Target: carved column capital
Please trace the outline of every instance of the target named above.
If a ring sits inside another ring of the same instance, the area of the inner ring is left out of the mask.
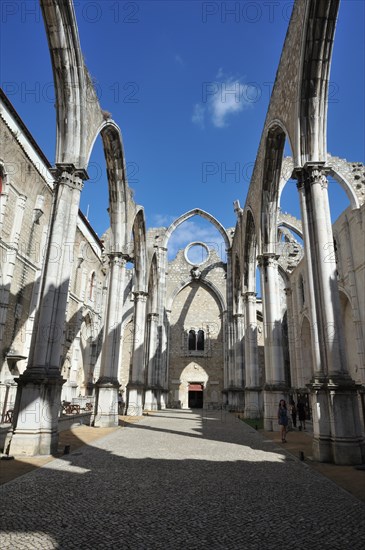
[[[320,184],[322,188],[328,188],[328,183],[327,176],[331,170],[322,163],[315,163],[309,162],[304,165],[303,171],[305,175],[305,182],[309,185]]]
[[[55,179],[55,185],[63,185],[81,191],[85,180],[89,179],[88,175],[85,169],[77,168],[72,164],[58,163],[54,168],[50,170]]]
[[[275,267],[277,267],[278,263],[279,256],[275,253],[265,253],[261,255],[258,255],[257,258],[258,264],[260,268]]]
[[[109,266],[116,265],[120,267],[125,267],[125,266],[127,262],[127,257],[124,255],[118,252],[108,252],[107,255],[109,262]]]
[[[133,293],[135,301],[144,302],[146,302],[148,297],[148,293],[144,291],[134,291]]]
[[[160,314],[156,313],[152,312],[153,313],[148,313],[147,318],[150,322],[154,322],[156,323],[158,321],[159,315]]]
[[[243,300],[247,303],[256,303],[256,298],[257,294],[258,293],[254,292],[247,291],[242,294]]]
[[[297,180],[297,187],[299,191],[304,190],[305,185],[310,186],[314,184],[320,184],[322,188],[327,188],[328,184],[327,177],[330,172],[330,168],[325,166],[325,162],[308,162],[302,167],[296,168],[293,172],[292,178]]]

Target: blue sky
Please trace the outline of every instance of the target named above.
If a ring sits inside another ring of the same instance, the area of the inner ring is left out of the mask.
[[[147,226],[168,225],[174,218],[197,206],[213,214],[226,228],[236,225],[232,202],[238,198],[243,206],[284,39],[292,6],[288,1],[232,2],[158,1],[79,0],[75,3],[82,49],[88,69],[95,81],[102,108],[110,112],[122,130],[130,182],[137,202],[145,207]],[[51,66],[43,23],[37,0],[2,0],[1,5],[1,85],[50,161],[54,162],[55,140],[55,116]],[[330,88],[328,149],[332,154],[356,161],[364,160],[364,1],[342,0],[335,42]],[[90,181],[86,183],[82,195],[81,207],[85,214],[89,205],[89,218],[100,236],[107,226],[107,192],[104,160],[99,138],[93,152],[89,169]],[[176,240],[214,240],[215,231],[204,222],[195,219],[187,223],[184,236]],[[282,209],[298,214],[297,191],[293,185],[284,191]],[[335,219],[347,201],[342,191],[334,192],[330,184],[331,200]],[[230,101],[230,90],[239,90],[241,101]],[[225,90],[227,102],[220,100]]]

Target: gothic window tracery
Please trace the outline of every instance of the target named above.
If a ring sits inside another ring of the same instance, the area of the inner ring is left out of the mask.
[[[204,330],[200,329],[199,330],[191,329],[188,333],[188,350],[190,353],[193,352],[203,352],[205,349],[205,334]]]

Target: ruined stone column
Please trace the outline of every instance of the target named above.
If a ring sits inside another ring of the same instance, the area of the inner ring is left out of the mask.
[[[147,317],[147,329],[146,333],[148,336],[147,377],[147,385],[145,401],[145,410],[157,410],[159,407],[157,391],[158,392],[156,373],[156,362],[158,350],[158,313],[149,313]]]
[[[326,169],[323,163],[307,163],[301,171],[297,171],[300,182],[299,188],[306,215],[303,219],[303,228],[307,239],[305,251],[308,273],[311,273],[313,284],[311,299],[312,319],[316,318],[318,329],[320,360],[320,367],[315,365],[313,380],[311,385],[314,438],[313,445],[313,452],[316,459],[322,461],[333,461],[338,464],[352,464],[361,463],[365,457],[364,441],[361,432],[356,386],[347,371],[336,269],[327,187]],[[313,357],[317,358],[316,343],[311,342],[314,349]]]
[[[118,426],[118,390],[120,386],[118,379],[118,374],[119,362],[121,354],[121,327],[122,321],[123,299],[125,287],[125,276],[126,264],[128,257],[119,252],[110,252],[108,255],[110,268],[109,291],[107,310],[104,329],[105,333],[102,347],[101,358],[100,376],[95,385],[96,389],[96,398],[93,425],[101,427],[109,427]]]
[[[161,391],[160,404],[161,409],[165,409],[168,405],[169,395],[169,360],[170,338],[171,333],[170,328],[171,310],[166,309],[164,313],[164,319],[161,324],[161,349],[164,350],[162,359],[162,363],[163,369],[161,373],[161,385],[164,389]]]
[[[261,272],[264,319],[265,355],[265,376],[266,378],[264,390],[264,426],[266,430],[278,430],[277,413],[279,399],[286,398],[287,390],[285,376],[284,360],[282,346],[282,328],[279,297],[278,268],[278,256],[274,253],[267,253],[257,257]]]
[[[257,336],[256,292],[245,292],[243,295],[245,311],[245,369],[246,373],[245,396],[245,409],[244,413],[246,418],[259,418],[261,413],[259,399],[261,388],[260,386],[258,357]]]
[[[292,288],[286,287],[284,290],[286,296],[287,310],[287,326],[288,330],[287,335],[291,370],[290,374],[291,382],[291,387],[298,387],[297,382],[297,364],[296,360],[295,337],[295,331],[294,320],[298,318],[295,317],[293,305],[292,292]]]
[[[245,366],[244,361],[244,349],[245,345],[244,336],[244,314],[241,312],[234,314],[235,344],[234,349],[235,353],[234,364],[234,372],[235,400],[235,404],[238,410],[243,410],[244,406],[244,370]]]
[[[136,291],[134,294],[134,329],[133,348],[132,371],[131,379],[128,385],[129,392],[128,401],[128,406],[127,415],[142,416],[145,385],[145,339],[146,315],[147,293],[142,291]]]
[[[158,329],[158,348],[156,364],[156,383],[159,387],[159,394],[158,399],[160,408],[166,408],[168,400],[168,345],[169,323],[170,312],[165,309],[166,291],[166,278],[168,262],[167,259],[167,248],[159,246],[157,249],[158,261],[158,285],[157,308],[159,316]]]
[[[39,309],[35,324],[30,355],[26,371],[17,380],[18,386],[14,418],[14,432],[10,442],[10,453],[26,455],[49,454],[57,452],[58,438],[58,423],[61,389],[64,382],[60,373],[60,363],[64,341],[64,328],[68,291],[73,259],[72,254],[75,238],[80,197],[83,181],[87,176],[85,172],[77,170],[73,165],[65,165],[59,164],[55,173],[55,183],[52,219],[43,270]]]

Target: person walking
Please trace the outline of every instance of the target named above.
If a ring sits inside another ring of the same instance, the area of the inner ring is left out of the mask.
[[[283,443],[286,442],[286,437],[288,422],[288,413],[287,409],[286,402],[283,398],[279,403],[278,414],[278,422],[281,427],[281,438]]]

